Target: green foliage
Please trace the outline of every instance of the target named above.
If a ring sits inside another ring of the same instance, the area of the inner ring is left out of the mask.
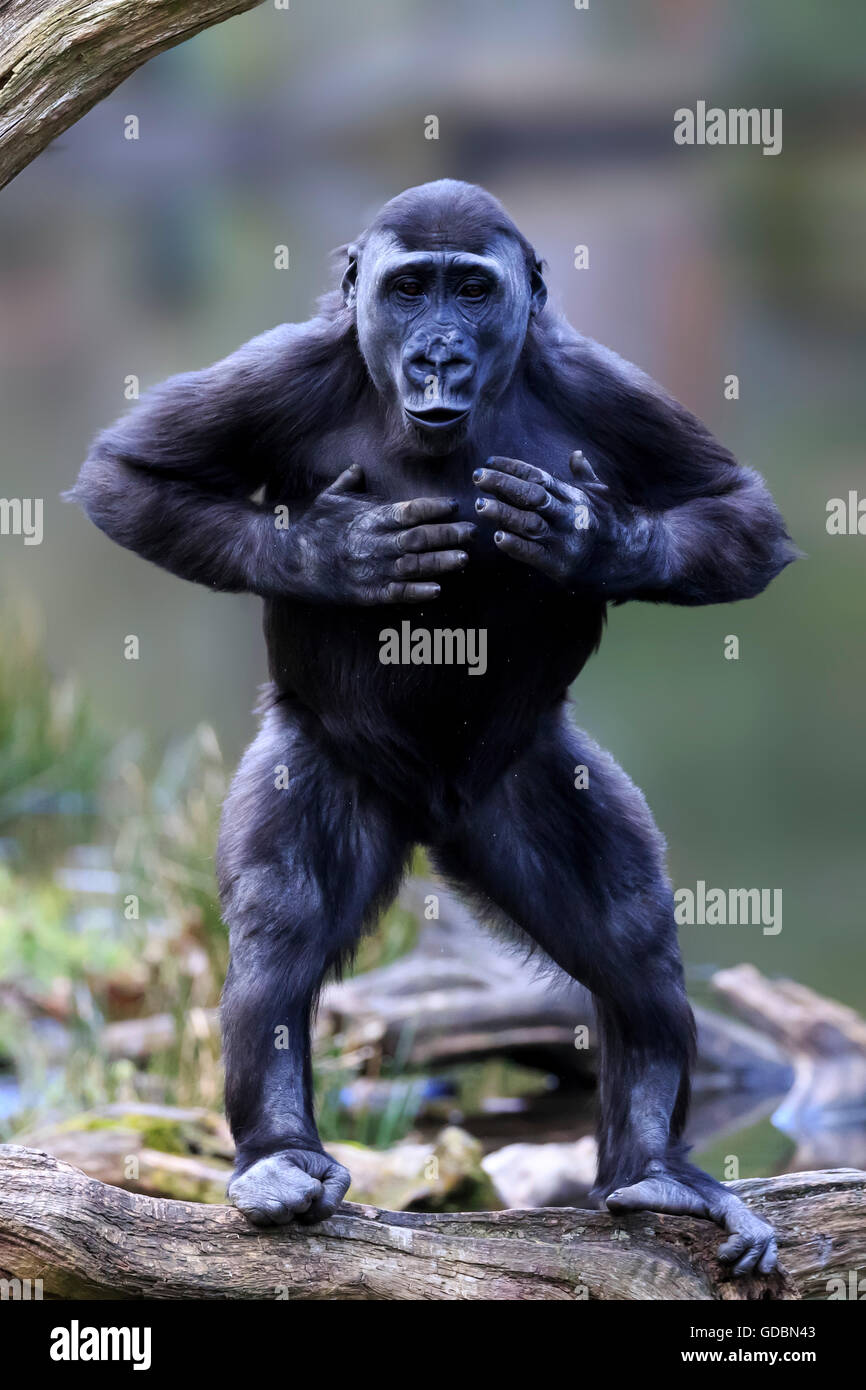
[[[342,1140],[380,1149],[388,1148],[406,1136],[412,1128],[423,1103],[420,1087],[412,1085],[407,1067],[414,1029],[407,1027],[402,1032],[395,1057],[383,1059],[378,1080],[393,1084],[385,1105],[378,1108],[372,1106],[349,1110],[341,1102],[341,1091],[357,1078],[354,1071],[341,1067],[339,1052],[315,1059],[314,1074],[317,1102],[317,1121],[323,1142]]]
[[[28,610],[21,608],[5,619],[0,637],[2,656],[0,663],[0,832],[23,831],[22,817],[81,816],[95,811],[97,795],[104,769],[107,744],[74,680],[53,680],[40,649],[40,625]],[[69,840],[64,826],[56,819],[51,832],[54,843]],[[73,818],[68,827],[74,834],[79,829]]]
[[[209,987],[195,991],[198,1004],[216,1003],[228,960],[228,938],[217,901],[214,862],[221,804],[227,788],[227,777],[215,732],[204,724],[188,739],[171,746],[153,778],[145,777],[139,762],[121,755],[108,798],[108,817],[118,828],[114,856],[124,895],[134,894],[139,898],[141,919],[150,924],[157,923],[170,937],[193,937],[205,950],[212,979]],[[166,959],[160,976],[169,996],[173,996],[183,968]]]
[[[17,1122],[26,1126],[46,1109],[63,1109],[118,1097],[114,1071],[119,1078],[129,1073],[129,1063],[108,1061],[99,1054],[99,1035],[111,981],[134,969],[135,960],[127,941],[106,931],[104,919],[85,911],[76,912],[72,896],[51,882],[30,884],[0,866],[0,974],[5,986],[5,1006],[0,1012],[0,1057],[15,1070],[21,1097]],[[57,1027],[46,1030],[40,1016],[62,1023],[66,1041],[62,1057]]]
[[[106,934],[103,927],[88,917],[73,918],[70,895],[52,883],[31,885],[16,877],[6,868],[0,865],[0,976],[7,986],[20,986],[29,993],[48,992],[61,981],[64,986],[64,994],[71,994],[74,985],[105,975],[130,963],[131,955],[127,946]]]
[[[228,781],[214,730],[201,725],[189,739],[171,746],[152,778],[143,774],[140,763],[124,753],[118,760],[108,797],[111,818],[119,828],[114,856],[124,902],[132,894],[138,900],[140,919],[128,925],[138,939],[140,956],[149,971],[138,1011],[143,1015],[171,1012],[175,1023],[174,1045],[150,1057],[146,1072],[161,1100],[172,1103],[220,1104],[222,1088],[219,1038],[210,1013],[217,1006],[228,961],[228,933],[221,916],[215,881],[214,864],[220,809]]]

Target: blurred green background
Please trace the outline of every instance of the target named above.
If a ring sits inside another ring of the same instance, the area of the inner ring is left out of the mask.
[[[693,611],[634,604],[613,612],[603,646],[574,692],[579,721],[610,749],[645,792],[667,838],[675,884],[783,889],[783,931],[767,937],[758,926],[681,928],[682,946],[694,981],[714,967],[746,959],[866,1010],[863,930],[864,660],[864,537],[827,535],[826,502],[862,485],[865,345],[863,8],[853,0],[822,7],[802,0],[649,0],[576,9],[566,1],[292,0],[289,12],[262,6],[152,61],[24,171],[0,197],[0,455],[3,495],[45,498],[44,544],[0,539],[4,608],[0,705],[1,917],[12,974],[41,971],[49,993],[61,969],[78,1023],[123,1009],[94,984],[97,953],[118,949],[138,1009],[213,1004],[225,959],[212,893],[213,809],[225,770],[202,723],[215,729],[229,768],[253,733],[255,688],[266,674],[256,599],[209,595],[118,549],[61,500],[96,430],[125,410],[124,378],[135,373],[143,386],[218,358],[276,321],[305,319],[333,276],[329,250],[354,236],[380,203],[406,186],[445,175],[480,182],[498,196],[546,260],[550,293],[574,324],[648,370],[766,478],[806,558],[752,603]],[[673,145],[673,110],[696,102],[783,108],[784,150],[774,159],[753,148],[684,148]],[[193,1046],[173,1064],[200,1079],[176,1094],[218,1101],[219,1082]],[[76,1099],[122,1092],[87,1058]],[[69,912],[83,904],[75,960],[69,960]],[[141,892],[142,921],[124,919],[123,896]],[[123,637],[138,634],[141,660],[124,660]],[[29,1100],[36,1112],[51,1094],[45,1076]],[[740,637],[740,660],[723,659],[726,635]],[[290,247],[290,269],[274,270],[275,245]],[[124,140],[126,115],[139,116],[140,140]],[[727,374],[739,376],[740,400],[724,400]],[[575,245],[589,246],[589,269],[574,269]],[[439,140],[423,138],[427,115],[439,116]],[[113,874],[100,897],[96,875],[109,858]],[[174,944],[153,964],[159,930]]]

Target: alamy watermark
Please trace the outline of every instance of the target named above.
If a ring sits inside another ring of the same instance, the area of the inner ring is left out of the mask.
[[[39,1278],[0,1278],[0,1301],[41,1301],[43,1297],[43,1280]]]
[[[147,1370],[151,1365],[151,1327],[123,1326],[109,1327],[83,1326],[74,1318],[69,1325],[52,1328],[49,1355],[53,1361],[118,1361],[131,1362],[134,1371]]]
[[[782,889],[707,888],[705,881],[698,879],[695,889],[683,888],[674,891],[675,921],[680,925],[761,925],[765,935],[778,935],[782,929]]]
[[[382,629],[379,634],[380,645],[379,660],[384,665],[462,665],[468,668],[468,675],[483,675],[487,669],[487,629],[435,629],[413,628],[409,620],[403,620],[399,631],[394,628]]]
[[[674,142],[679,145],[717,146],[726,145],[761,145],[763,155],[777,156],[782,150],[782,108],[730,108],[708,107],[706,101],[698,100],[694,110],[683,106],[674,112]]]
[[[0,536],[14,535],[23,537],[24,545],[40,545],[43,539],[43,498],[0,498]]]

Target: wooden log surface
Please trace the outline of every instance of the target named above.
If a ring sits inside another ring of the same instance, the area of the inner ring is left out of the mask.
[[[107,0],[0,0],[0,189],[50,143],[152,56],[180,43],[204,29],[257,6],[259,0]]]
[[[854,1170],[797,1174],[733,1184],[738,1193],[777,1226],[785,1275],[734,1280],[715,1257],[721,1234],[708,1222],[643,1213],[625,1217],[573,1209],[451,1214],[396,1213],[346,1203],[328,1223],[257,1232],[233,1208],[148,1198],[105,1185],[54,1158],[20,1146],[0,1145],[0,1278],[42,1279],[45,1297],[65,1299],[223,1300],[227,1299],[388,1300],[702,1300],[827,1298],[828,1280],[866,1271],[866,1173]]]

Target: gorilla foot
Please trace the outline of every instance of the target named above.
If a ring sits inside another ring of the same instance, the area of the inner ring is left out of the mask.
[[[756,1271],[761,1274],[769,1274],[777,1268],[778,1254],[776,1237],[772,1227],[756,1215],[735,1195],[697,1169],[693,1183],[688,1174],[668,1171],[661,1163],[653,1163],[647,1176],[638,1182],[611,1192],[605,1199],[608,1210],[617,1213],[647,1210],[664,1214],[697,1216],[713,1220],[727,1231],[729,1238],[719,1247],[718,1256],[723,1263],[734,1265],[733,1275],[740,1276]]]
[[[286,1149],[260,1159],[230,1181],[227,1196],[253,1225],[259,1226],[282,1225],[295,1220],[305,1225],[321,1221],[331,1216],[341,1204],[351,1180],[348,1170],[324,1153],[297,1149]]]

